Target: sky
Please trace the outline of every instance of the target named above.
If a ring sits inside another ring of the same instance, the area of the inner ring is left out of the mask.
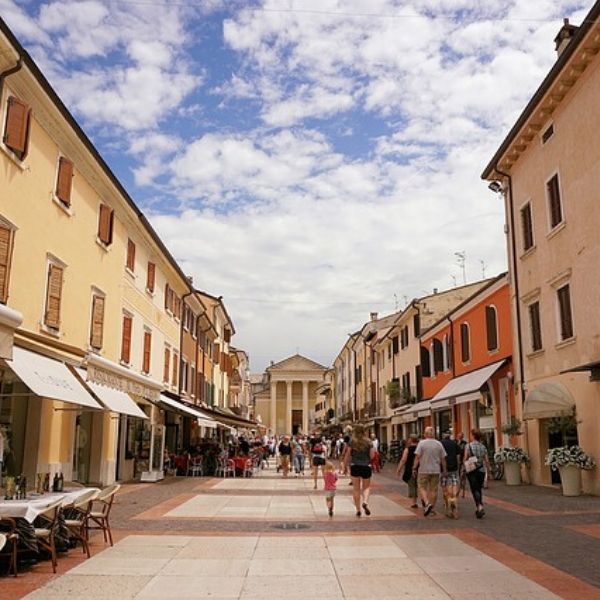
[[[253,372],[297,352],[329,366],[351,333],[359,329],[373,311],[383,316],[403,307],[413,298],[464,283],[457,253],[465,253],[466,281],[471,282],[507,269],[503,203],[480,179],[481,172],[556,59],[553,40],[565,16],[578,25],[594,3],[590,0],[319,0],[102,0],[68,1],[0,0],[0,12],[150,221],[196,287],[223,297],[237,332],[231,343],[249,352]]]

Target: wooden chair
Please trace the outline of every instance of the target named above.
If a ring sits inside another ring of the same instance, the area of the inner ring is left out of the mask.
[[[198,475],[203,476],[204,473],[203,468],[203,460],[202,456],[198,456],[194,457],[188,454],[187,468],[186,472],[186,476],[194,476]]]
[[[92,502],[92,509],[89,515],[87,530],[102,530],[105,544],[108,540],[113,547],[113,541],[109,518],[116,494],[121,486],[118,484],[113,484],[101,490],[97,496]],[[93,504],[100,504],[100,510],[94,510]]]
[[[36,527],[34,530],[38,546],[50,552],[54,574],[56,573],[57,563],[56,540],[56,531],[58,527],[58,520],[63,500],[62,498],[50,504],[46,508],[43,513],[40,514],[38,518],[45,522],[46,527]]]
[[[63,507],[70,513],[70,518],[65,519],[65,524],[69,530],[70,536],[81,542],[83,551],[85,552],[88,558],[90,558],[88,526],[88,523],[92,509],[92,505],[99,493],[97,490],[92,490],[83,494],[74,502]]]
[[[8,574],[12,570],[14,576],[17,577],[18,572],[17,561],[17,554],[19,537],[15,520],[8,517],[0,518],[0,531],[5,538],[5,544],[0,546],[0,554],[10,555],[9,569]]]

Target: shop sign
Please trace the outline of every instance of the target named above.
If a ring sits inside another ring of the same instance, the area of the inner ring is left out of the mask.
[[[88,364],[88,380],[98,384],[113,388],[127,393],[134,394],[152,401],[160,401],[160,390],[144,385],[140,382],[121,376],[115,373],[97,367],[93,365]]]

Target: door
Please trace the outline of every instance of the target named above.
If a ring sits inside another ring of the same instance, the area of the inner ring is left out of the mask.
[[[303,417],[303,412],[300,408],[299,410],[294,409],[292,412],[292,435],[296,435],[302,431]],[[302,432],[305,433],[307,432]]]
[[[83,483],[88,483],[90,474],[90,460],[92,432],[92,412],[83,412],[77,415],[75,425],[75,440],[73,458],[73,480]]]

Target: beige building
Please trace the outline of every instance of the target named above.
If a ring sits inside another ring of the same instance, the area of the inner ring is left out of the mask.
[[[597,407],[600,389],[600,322],[598,318],[600,239],[600,214],[597,203],[600,155],[600,109],[598,103],[600,92],[600,2],[596,2],[579,28],[565,23],[556,38],[557,60],[484,171],[483,178],[492,182],[491,189],[503,192],[506,212],[511,289],[515,328],[515,383],[518,387],[517,411],[527,422],[525,440],[532,458],[531,475],[534,483],[545,484],[556,481],[555,476],[543,462],[548,448],[577,442],[588,453],[600,460],[600,412]],[[570,414],[575,406],[577,425],[564,435],[549,430],[550,419]],[[600,469],[583,473],[584,491],[600,494]]]
[[[334,377],[334,390],[336,422],[343,427],[351,424],[353,420],[355,405],[355,377],[356,373],[354,352],[352,348],[358,333],[350,335],[338,355],[334,360],[333,367],[335,372]]]
[[[269,433],[278,435],[301,433],[310,433],[310,413],[314,408],[317,387],[323,383],[327,368],[303,356],[297,354],[279,362],[271,364],[266,370],[259,384],[255,384],[254,398],[256,419],[266,428]]]

